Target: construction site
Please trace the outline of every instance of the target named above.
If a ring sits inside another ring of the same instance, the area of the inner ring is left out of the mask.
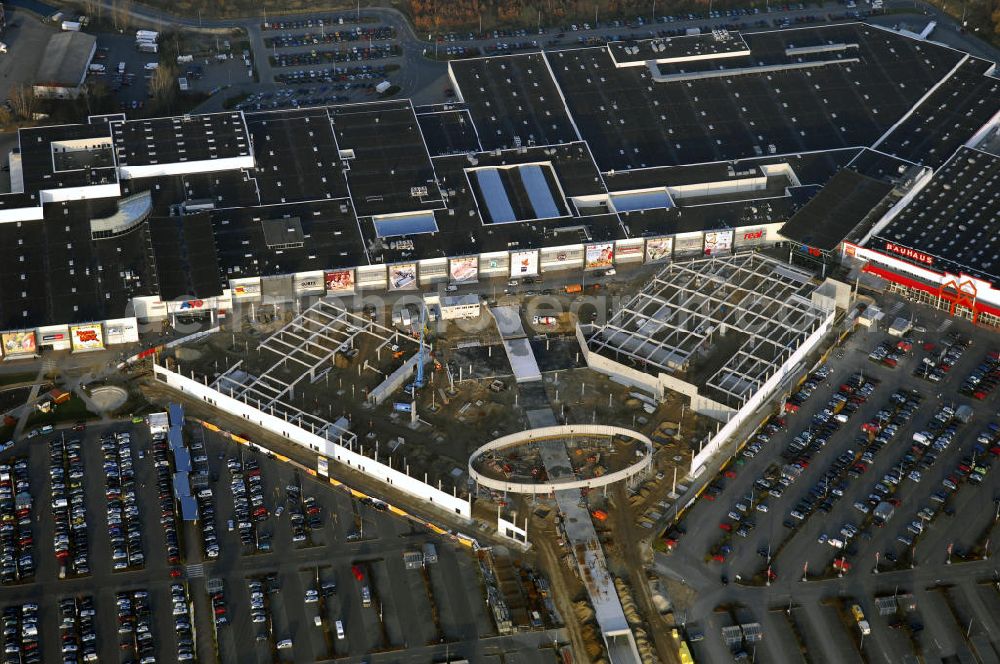
[[[549,445],[564,446],[570,463],[570,474],[577,480],[595,480],[617,472],[633,464],[637,458],[646,457],[646,451],[640,441],[623,435],[605,436],[583,433],[567,437],[556,436],[518,441],[473,456],[469,464],[485,478],[520,484],[548,484],[549,476],[545,466],[544,447]]]
[[[248,429],[234,432],[253,440],[256,425],[270,428],[266,420],[293,425],[309,439],[299,442],[314,466],[323,455],[377,478],[383,473],[399,473],[392,487],[473,519],[476,530],[509,542],[509,553],[496,554],[481,568],[496,628],[516,631],[561,620],[552,616],[576,615],[565,628],[574,647],[600,661],[608,650],[623,649],[647,662],[655,648],[645,634],[649,628],[635,604],[631,567],[617,541],[605,534],[620,521],[635,530],[632,547],[665,514],[700,440],[712,434],[717,423],[691,409],[685,396],[669,393],[660,402],[608,375],[588,368],[575,334],[576,314],[562,313],[559,328],[538,333],[519,306],[508,306],[526,325],[487,312],[463,325],[434,324],[415,311],[404,318],[392,304],[349,311],[333,300],[317,301],[235,310],[222,330],[181,345],[158,358],[158,367],[190,383],[183,391],[207,390],[203,399],[226,411],[218,397],[233,399],[230,414],[243,413]],[[536,359],[537,380],[521,380],[510,351],[512,336]],[[563,593],[541,591],[522,566],[535,564]],[[648,590],[636,593],[650,607]],[[659,659],[670,655],[665,643]]]

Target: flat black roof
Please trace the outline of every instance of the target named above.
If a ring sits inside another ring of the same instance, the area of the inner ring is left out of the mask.
[[[606,48],[588,48],[548,53],[547,57],[582,137],[589,142],[601,170],[621,170],[664,165],[692,164],[758,156],[866,146],[875,140],[901,118],[961,57],[958,52],[906,38],[862,23],[828,28],[809,28],[748,35],[754,65],[779,49],[785,61],[797,60],[783,55],[787,46],[819,46],[828,42],[855,42],[858,62],[847,62],[850,52],[829,58],[846,60],[842,64],[672,82],[655,82],[647,67],[616,68]]]
[[[793,212],[793,204],[789,198],[776,198],[756,201],[741,201],[689,207],[677,207],[620,213],[623,225],[627,230],[629,237],[645,237],[696,232],[706,230],[756,226],[779,222],[791,216]]]
[[[217,256],[222,279],[289,274],[297,272],[363,265],[368,263],[359,229],[348,200],[326,201],[212,211],[210,215]],[[298,246],[268,246],[264,228],[266,221],[297,218],[302,231],[302,244]]]
[[[231,158],[250,155],[250,145],[242,113],[235,111],[200,115],[191,115],[133,120],[111,123],[116,153],[119,166],[142,166],[168,163]]]
[[[656,167],[624,171],[605,172],[603,176],[609,190],[618,191],[665,186],[677,186],[734,180],[761,176],[766,166],[788,163],[801,184],[824,183],[840,169],[857,156],[860,151],[852,148],[795,155],[786,155],[750,158],[738,160],[700,164]]]
[[[267,112],[247,114],[246,122],[254,149],[257,166],[251,174],[259,192],[261,205],[302,201],[343,198],[348,196],[348,189],[329,115],[325,107],[289,112]]]
[[[894,188],[893,184],[861,174],[846,167],[838,172],[819,193],[794,214],[780,229],[781,235],[793,241],[826,251],[832,251],[853,229],[872,217],[886,197]]]
[[[645,64],[617,69],[609,53],[635,44],[470,59],[450,63],[460,96],[451,103],[415,108],[409,99],[251,113],[233,112],[143,120],[96,119],[91,123],[20,130],[24,194],[0,194],[0,210],[38,206],[39,191],[117,183],[123,196],[150,191],[151,218],[99,241],[91,238],[90,220],[109,217],[117,208],[117,196],[44,206],[44,220],[0,224],[0,329],[118,317],[134,296],[207,297],[220,293],[229,279],[318,270],[785,222],[784,234],[795,241],[830,250],[878,216],[923,166],[947,163],[926,190],[879,238],[929,252],[939,264],[978,274],[994,274],[992,240],[996,216],[993,144],[947,159],[1000,109],[1000,81],[985,75],[990,63],[958,52],[863,23],[751,33],[725,43],[712,36],[674,40],[659,53],[729,51],[746,43],[751,55],[661,65],[657,78]],[[607,193],[764,177],[767,185],[723,198],[675,191],[676,207],[610,214]],[[252,155],[256,166],[180,175],[117,178],[117,167],[155,166],[147,172],[183,170],[183,162]],[[501,190],[510,209],[486,210],[485,200]]]
[[[108,184],[118,181],[110,151],[107,152],[107,160],[101,159],[94,162],[98,166],[92,167],[82,164],[77,168],[68,163],[58,164],[63,168],[72,170],[58,170],[54,152],[66,149],[57,144],[61,141],[92,141],[95,146],[110,143],[111,135],[108,125],[92,124],[77,124],[19,129],[19,146],[25,191],[34,193],[41,190]],[[110,165],[102,165],[111,160]]]
[[[46,204],[44,220],[0,224],[0,326],[6,329],[61,323],[93,321],[126,315],[130,300],[135,296],[156,294],[158,289],[146,222],[107,239],[92,240],[89,219],[106,217],[117,209],[115,198],[98,201],[80,201]]]
[[[448,110],[428,110],[416,109],[421,130],[429,152],[432,157],[444,155],[477,152],[482,150],[471,115],[466,108],[453,108]]]
[[[929,266],[925,262],[917,264],[940,271],[960,272],[996,282],[1000,280],[1000,156],[974,149],[963,147],[936,172],[930,181],[899,214],[868,245],[875,249],[883,249],[886,242],[902,245],[926,254],[933,259]],[[893,251],[893,256],[908,260],[906,256]]]
[[[347,178],[353,203],[358,216],[379,215],[433,209],[443,207],[432,164],[414,110],[409,103],[393,103],[349,105],[330,108],[337,143],[341,151],[351,150],[354,156],[347,158],[348,165]]]
[[[513,148],[523,146],[561,144],[579,139],[560,96],[559,88],[553,80],[543,55],[539,53],[525,54],[451,61],[449,65],[462,95],[474,120],[482,147],[487,150]]]
[[[983,60],[972,58],[965,62],[947,79],[877,146],[879,150],[904,159],[937,168],[950,158],[958,148],[970,139],[974,133],[1000,111],[1000,80],[983,74]]]
[[[222,295],[222,282],[213,233],[211,215],[206,212],[192,214],[150,218],[151,236],[160,288],[160,297],[164,300],[199,298],[203,299]]]

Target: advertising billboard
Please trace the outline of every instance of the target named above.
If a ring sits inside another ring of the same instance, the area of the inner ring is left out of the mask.
[[[473,282],[478,280],[478,256],[471,256],[469,257],[454,258],[450,260],[449,275],[451,281],[456,283]]]
[[[355,274],[353,269],[345,269],[347,270],[328,271],[324,273],[325,288],[328,293],[338,293],[353,292],[355,289]]]
[[[734,231],[732,229],[706,232],[704,236],[704,252],[706,256],[722,255],[731,254],[732,252]]]
[[[3,354],[6,356],[33,355],[37,353],[37,345],[35,332],[33,331],[19,331],[3,333],[0,337],[0,341],[3,347]]]
[[[324,276],[323,272],[316,272],[314,273],[304,273],[296,274],[293,278],[293,286],[296,294],[301,295],[322,293],[325,287]]]
[[[673,250],[673,237],[663,237],[661,238],[652,238],[646,240],[645,249],[645,262],[654,262],[670,260]]]
[[[389,290],[415,290],[417,287],[417,263],[403,263],[389,266],[389,281],[388,286]]]
[[[751,228],[742,228],[735,234],[734,246],[738,248],[742,247],[759,245],[767,243],[767,233],[765,227],[755,227]]]
[[[259,297],[261,293],[261,286],[259,280],[255,281],[232,284],[231,292],[234,299],[247,299]]]
[[[71,326],[70,331],[72,346],[73,351],[90,350],[99,350],[104,348],[102,328],[100,323],[87,324]]]
[[[535,249],[528,251],[520,251],[512,252],[510,256],[510,276],[513,278],[538,275],[538,253]]]
[[[615,261],[630,262],[641,261],[643,257],[643,252],[644,244],[642,239],[630,240],[618,241],[615,246]]]
[[[704,239],[701,233],[696,234],[680,235],[674,237],[674,258],[686,257],[690,257],[702,255],[704,250]]]
[[[171,300],[167,302],[167,306],[168,312],[186,314],[195,313],[212,308],[214,304],[214,299],[190,299],[186,300]]]
[[[104,345],[110,345],[128,343],[132,343],[138,341],[138,333],[136,320],[133,318],[124,319],[106,320],[104,324]]]
[[[609,268],[613,265],[614,249],[613,243],[596,244],[586,245],[585,252],[585,269],[602,269]]]

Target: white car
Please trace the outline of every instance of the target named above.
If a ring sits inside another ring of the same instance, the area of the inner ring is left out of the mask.
[[[293,647],[292,639],[281,639],[276,645],[277,649],[289,649]]]

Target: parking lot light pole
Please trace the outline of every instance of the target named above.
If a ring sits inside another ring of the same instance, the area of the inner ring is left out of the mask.
[[[876,551],[875,554],[875,565],[873,569],[873,574],[878,574],[879,572],[879,568],[880,552]]]

